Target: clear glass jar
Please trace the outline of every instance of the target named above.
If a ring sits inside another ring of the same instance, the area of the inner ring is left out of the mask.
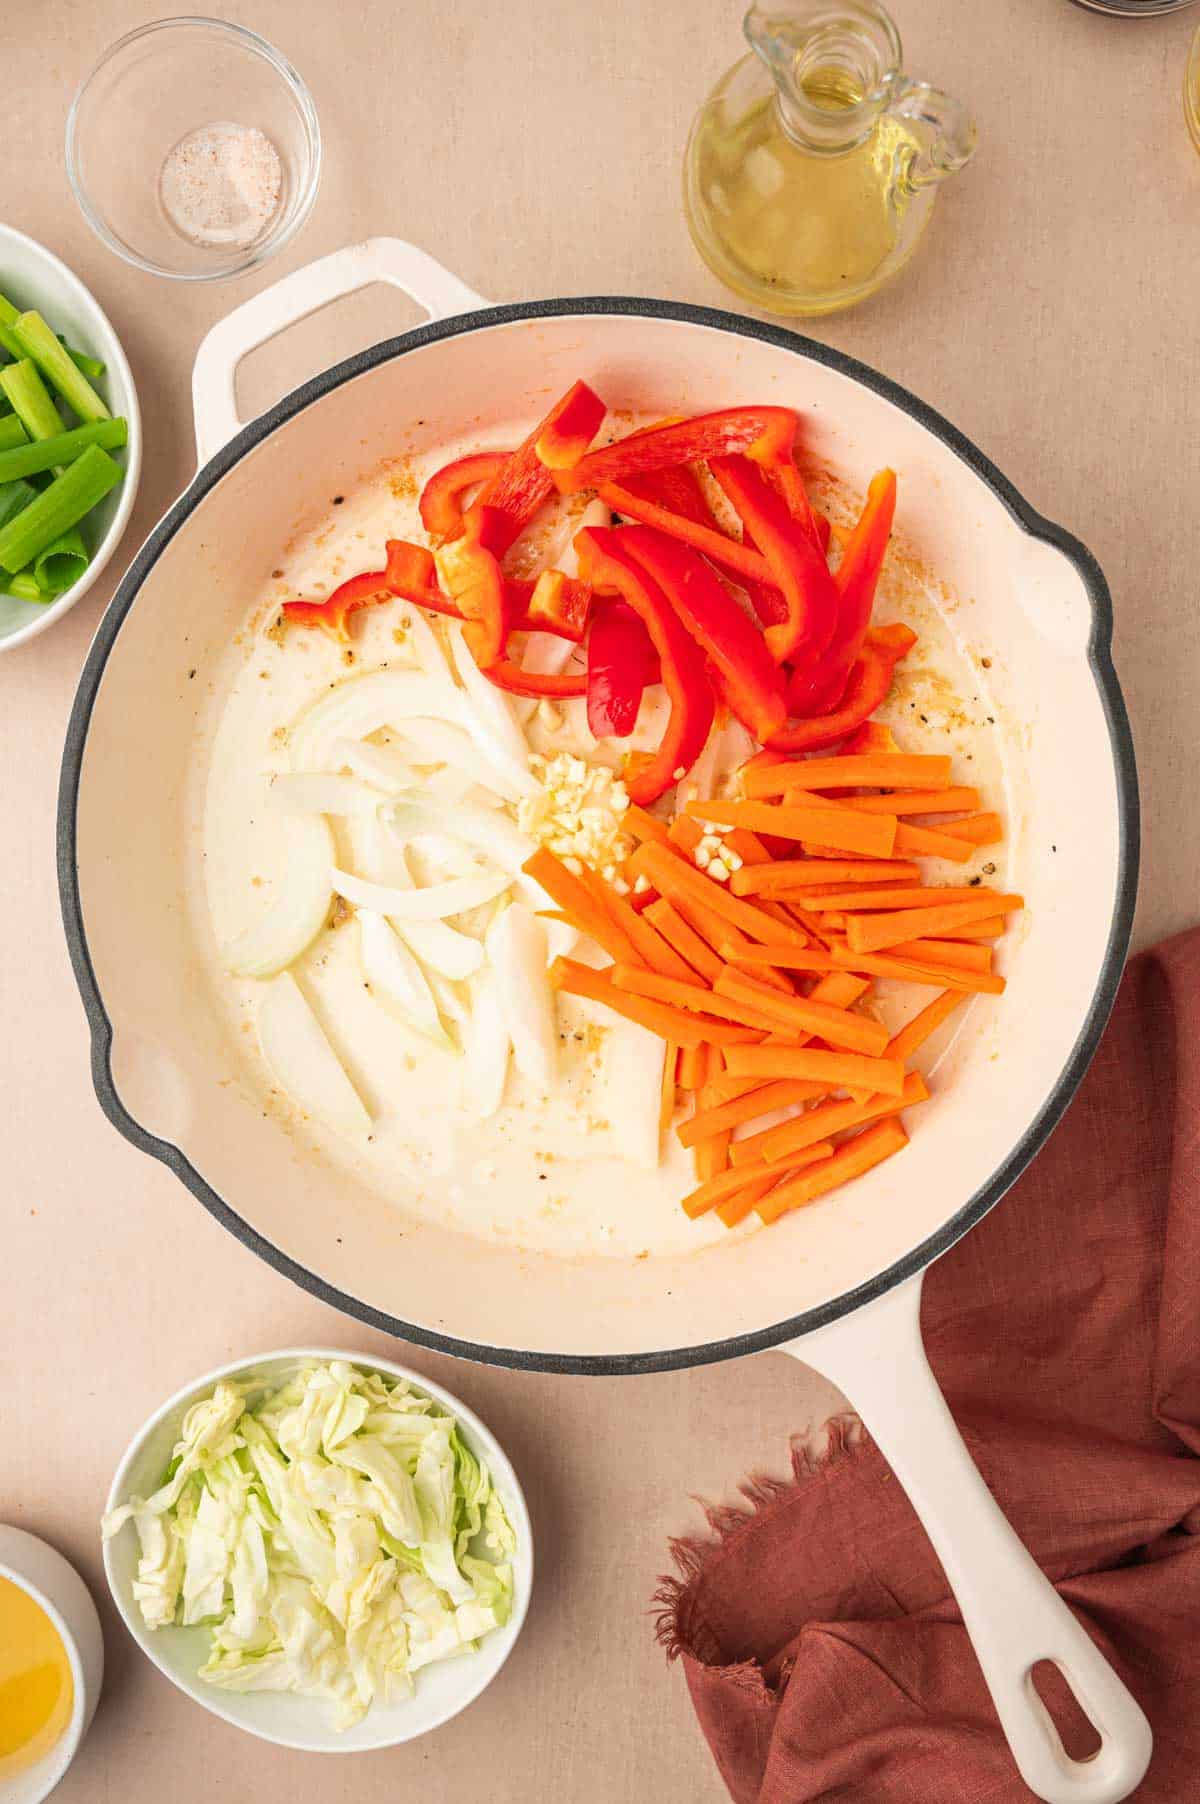
[[[975,150],[975,127],[959,102],[903,73],[900,37],[888,13],[873,0],[795,0],[785,11],[753,6],[743,22],[752,53],[730,69],[695,117],[685,157],[684,200],[689,230],[702,257],[727,286],[765,310],[788,314],[821,314],[861,301],[897,274],[912,255],[931,214],[938,185],[965,165]]]
[[[66,166],[76,201],[98,236],[117,254],[149,273],[174,279],[199,281],[229,279],[261,265],[292,240],[312,210],[321,174],[321,139],[315,108],[305,83],[286,58],[258,34],[235,24],[198,17],[183,17],[155,22],[129,32],[106,51],[76,94],[66,124]],[[179,229],[163,190],[163,172],[190,134],[249,133],[269,146],[275,191],[269,216],[249,240],[199,242]]]

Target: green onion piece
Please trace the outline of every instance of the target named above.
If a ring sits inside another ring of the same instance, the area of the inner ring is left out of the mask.
[[[0,568],[13,573],[21,570],[72,526],[76,525],[121,479],[122,471],[112,457],[95,445],[90,445],[52,484],[5,526],[0,529]]]
[[[57,595],[73,586],[82,576],[90,560],[90,554],[78,528],[74,526],[53,541],[35,559],[33,565],[33,577],[40,589]]]
[[[0,293],[0,346],[14,359],[19,359],[24,355],[11,329],[19,315],[19,310]]]
[[[53,595],[42,590],[32,576],[26,573],[21,573],[7,578],[0,584],[6,593],[16,598],[44,605],[55,599]]]
[[[59,341],[78,370],[90,380],[94,381],[104,376],[106,372],[106,365],[103,361],[73,348],[62,334],[56,334]]]
[[[64,430],[63,422],[33,362],[25,358],[0,370],[0,385],[31,440],[42,440],[62,434]]]
[[[0,421],[0,454],[28,442],[28,436],[18,416],[14,413],[7,413]],[[9,480],[5,477],[0,477],[0,481]]]
[[[20,480],[0,484],[0,528],[36,498],[38,492],[30,483]]]
[[[127,424],[122,416],[114,419],[92,423],[57,433],[54,437],[24,444],[17,439],[6,445],[6,421],[0,421],[0,484],[72,463],[90,443],[110,451],[124,446],[127,440]],[[14,415],[14,424],[21,425]]]
[[[67,352],[38,312],[31,311],[19,315],[11,329],[26,356],[32,358],[46,378],[83,422],[110,418],[108,408],[87,379],[76,367]]]

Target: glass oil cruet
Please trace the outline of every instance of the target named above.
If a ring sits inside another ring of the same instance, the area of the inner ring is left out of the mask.
[[[685,157],[684,188],[688,227],[703,258],[722,281],[751,303],[776,313],[816,315],[848,306],[871,294],[898,273],[912,255],[928,222],[940,182],[966,165],[975,148],[975,126],[958,101],[903,74],[901,41],[892,19],[875,0],[794,0],[781,11],[753,5],[743,24],[752,52],[731,68],[698,112]]]

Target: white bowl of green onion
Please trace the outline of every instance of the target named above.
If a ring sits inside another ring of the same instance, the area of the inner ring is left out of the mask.
[[[27,236],[0,223],[0,651],[9,650],[46,629],[80,600],[104,569],[120,541],[134,503],[141,463],[141,422],[131,371],[113,328],[91,293],[56,256]]]

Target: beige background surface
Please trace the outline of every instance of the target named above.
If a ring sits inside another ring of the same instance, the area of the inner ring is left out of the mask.
[[[912,69],[974,99],[982,136],[978,161],[946,194],[921,257],[897,287],[817,333],[898,378],[960,425],[1044,512],[1069,524],[1100,556],[1116,596],[1118,663],[1137,732],[1146,821],[1139,936],[1144,940],[1196,918],[1200,816],[1193,799],[1200,636],[1195,580],[1200,473],[1196,362],[1200,256],[1200,166],[1183,129],[1178,91],[1194,13],[1158,22],[1105,21],[1054,0],[905,0],[900,17]],[[647,1608],[668,1535],[699,1524],[691,1495],[724,1496],[750,1467],[782,1468],[788,1434],[825,1413],[829,1394],[779,1355],[679,1375],[622,1381],[513,1376],[412,1352],[414,1363],[455,1388],[494,1425],[526,1479],[538,1533],[539,1585],[526,1635],[500,1681],[464,1718],[408,1750],[341,1763],[272,1751],[198,1711],[143,1662],[107,1610],[108,1683],[95,1729],[60,1794],[63,1804],[266,1798],[372,1803],[419,1787],[428,1804],[474,1797],[570,1804],[644,1796],[679,1804],[724,1796],[690,1718],[684,1686],[653,1646]],[[254,1349],[318,1338],[363,1349],[386,1344],[302,1295],[240,1249],[171,1178],[110,1131],[92,1097],[83,1019],[62,943],[54,878],[54,808],[61,737],[84,650],[112,586],[106,581],[60,627],[0,662],[3,786],[0,1085],[5,1098],[0,1285],[0,1517],[48,1535],[103,1592],[95,1525],[111,1469],[128,1436],[158,1399],[199,1370]],[[214,11],[259,28],[291,56],[312,85],[326,138],[326,177],[311,224],[272,275],[371,232],[409,236],[494,299],[622,290],[719,303],[723,296],[689,248],[678,203],[678,163],[692,109],[739,49],[737,0],[467,0],[263,1],[238,7],[208,0]],[[122,265],[92,238],[69,197],[60,145],[72,89],[109,40],[155,15],[153,0],[43,0],[0,23],[6,106],[0,216],[54,247],[97,292],[123,338],[139,382],[147,428],[146,469],[126,555],[190,475],[188,381],[192,353],[208,324],[270,276],[216,288],[167,287]],[[394,296],[376,293],[310,323],[247,369],[247,405],[264,404],[315,368],[411,322]]]

